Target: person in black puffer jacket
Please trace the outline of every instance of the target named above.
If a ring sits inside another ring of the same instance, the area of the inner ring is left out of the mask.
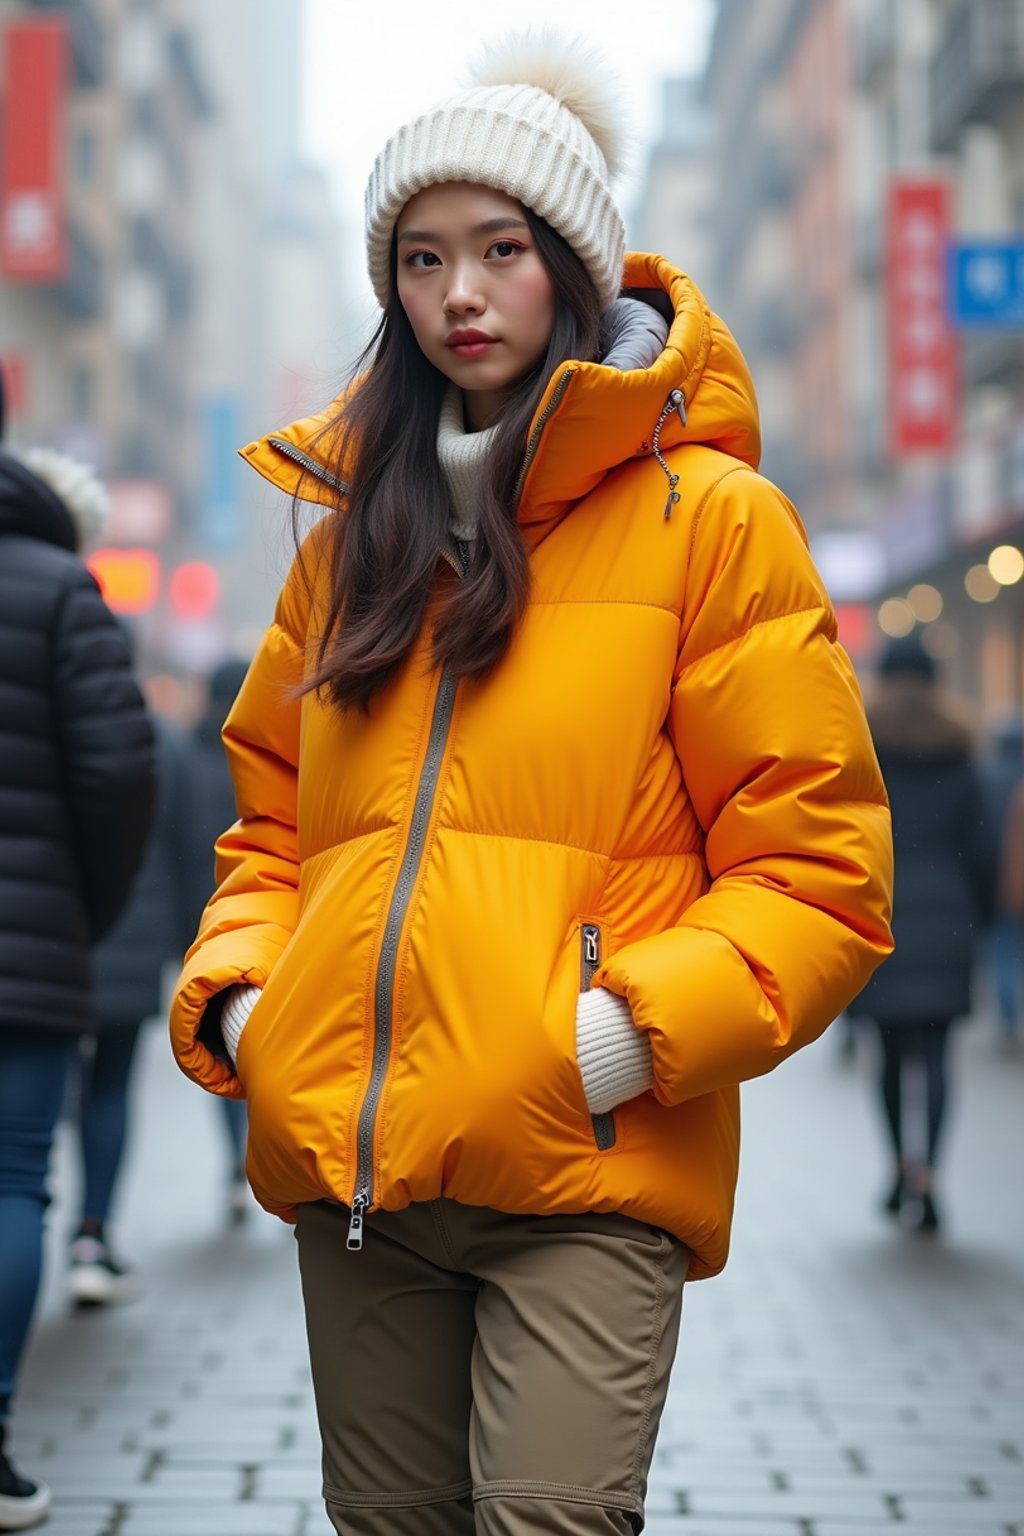
[[[87,472],[58,455],[40,456],[32,464],[0,450],[0,1054],[0,1528],[22,1528],[45,1517],[49,1491],[15,1473],[5,1449],[5,1427],[39,1282],[48,1159],[68,1073],[81,1033],[91,1028],[90,949],[118,918],[142,857],[153,805],[153,735],[143,701],[133,678],[125,641],[94,580],[77,555],[80,537],[74,514],[93,512],[103,492]]]
[[[878,692],[867,714],[891,804],[895,852],[894,951],[847,1010],[852,1017],[867,1016],[877,1024],[882,1050],[881,1097],[895,1159],[894,1180],[883,1208],[919,1230],[932,1233],[940,1225],[934,1190],[936,1155],[943,1125],[947,1091],[946,1050],[950,1024],[971,1010],[970,985],[976,946],[994,911],[996,888],[996,843],[979,776],[973,764],[971,733],[936,686],[936,666],[915,635],[890,641],[881,657]],[[924,1071],[927,1124],[917,1148],[908,1132],[903,1103],[904,1080],[915,1065]]]

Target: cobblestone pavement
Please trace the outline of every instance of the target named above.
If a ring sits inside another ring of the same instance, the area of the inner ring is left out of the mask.
[[[1024,1058],[1001,1056],[984,1021],[958,1034],[954,1048],[959,1080],[948,1147],[947,1232],[937,1243],[899,1231],[875,1214],[886,1173],[869,1084],[873,1043],[862,1039],[853,1062],[841,1058],[839,1030],[745,1094],[744,1160],[733,1258],[723,1278],[688,1288],[679,1358],[652,1476],[648,1531],[658,1536],[1024,1536]],[[56,1496],[48,1536],[325,1536],[329,1529],[319,1498],[318,1455],[290,1232],[255,1209],[244,1228],[228,1231],[223,1221],[223,1152],[216,1105],[184,1081],[169,1060],[162,1029],[145,1037],[140,1067],[134,1151],[117,1230],[144,1286],[138,1301],[110,1312],[70,1315],[62,1303],[59,1268],[75,1174],[69,1148],[60,1148],[50,1240],[50,1278],[16,1419],[15,1449],[24,1466],[48,1479]]]

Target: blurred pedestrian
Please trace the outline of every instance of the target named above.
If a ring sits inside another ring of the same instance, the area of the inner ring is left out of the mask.
[[[128,1299],[135,1291],[133,1276],[113,1253],[107,1225],[125,1149],[129,1117],[131,1071],[143,1022],[160,1011],[162,970],[169,961],[180,963],[195,931],[189,870],[183,845],[196,811],[192,798],[186,742],[178,728],[154,715],[157,755],[156,813],[146,852],[129,900],[113,928],[96,948],[93,956],[95,1036],[84,1041],[76,1118],[84,1179],[81,1212],[70,1246],[66,1288],[70,1299],[78,1305],[99,1305]]]
[[[891,802],[896,863],[893,926],[895,951],[851,1006],[851,1013],[875,1020],[881,1045],[881,1100],[895,1164],[884,1210],[924,1232],[935,1232],[941,1223],[935,1191],[936,1161],[947,1110],[947,1047],[951,1022],[970,1012],[972,973],[978,940],[995,912],[996,846],[972,752],[971,732],[937,687],[936,665],[915,634],[888,642],[880,660],[878,693],[869,708],[869,721]],[[924,1077],[925,1128],[918,1136],[906,1113],[909,1084]]]
[[[822,1032],[889,949],[889,812],[854,678],[794,509],[759,475],[757,414],[749,375],[731,337],[683,272],[658,256],[627,256],[609,181],[617,159],[613,97],[591,54],[544,40],[512,45],[474,86],[401,129],[379,155],[367,192],[369,268],[384,311],[355,386],[326,414],[251,445],[249,459],[278,486],[330,509],[301,550],[225,730],[241,819],[218,840],[218,880],[171,1013],[180,1064],[212,1092],[249,1098],[249,1175],[260,1202],[296,1224],[330,1519],[338,1533],[631,1533],[641,1528],[646,1477],[675,1349],[684,1277],[711,1276],[725,1264],[738,1156],[738,1081],[764,1072]]]
[[[1019,1038],[1021,1007],[1022,962],[1024,951],[1021,909],[1009,906],[1008,891],[1024,886],[1024,868],[1020,867],[1024,854],[1011,830],[1011,813],[1016,793],[1024,779],[1024,722],[1019,715],[1012,715],[999,722],[994,730],[992,748],[981,761],[982,780],[987,802],[988,818],[1000,851],[1000,874],[996,915],[990,932],[989,959],[1002,1042],[1012,1046]]]
[[[153,796],[152,733],[121,631],[76,551],[102,509],[103,493],[89,471],[63,456],[40,452],[22,458],[0,450],[0,727],[4,736],[0,759],[0,1530],[22,1529],[44,1518],[50,1497],[46,1487],[17,1474],[5,1442],[17,1374],[39,1287],[47,1172],[54,1132],[80,1035],[92,1028],[88,950],[117,919],[139,865],[150,821]]]
[[[223,725],[245,678],[249,663],[237,657],[228,657],[213,672],[208,681],[204,712],[186,743],[190,814],[183,822],[180,843],[190,913],[186,948],[196,933],[203,912],[216,886],[214,848],[218,837],[237,820],[234,785],[221,736]],[[230,1165],[227,1207],[231,1223],[243,1222],[252,1203],[245,1172],[247,1118],[244,1100],[223,1097],[219,1099],[229,1150]]]

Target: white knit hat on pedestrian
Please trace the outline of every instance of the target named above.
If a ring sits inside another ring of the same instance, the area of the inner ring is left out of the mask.
[[[365,192],[369,276],[379,302],[386,305],[390,280],[390,255],[396,221],[408,200],[427,186],[463,180],[502,190],[539,215],[562,236],[587,268],[604,309],[614,303],[621,286],[625,245],[623,222],[608,185],[619,166],[622,145],[615,86],[596,55],[583,44],[561,41],[548,34],[524,35],[491,52],[474,75],[474,83],[397,130],[378,155]]]

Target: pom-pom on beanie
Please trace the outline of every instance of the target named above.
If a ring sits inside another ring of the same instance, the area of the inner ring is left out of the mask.
[[[608,185],[619,166],[622,148],[616,85],[595,53],[583,44],[527,33],[490,52],[475,72],[473,84],[397,130],[380,152],[368,182],[365,201],[369,275],[378,300],[385,306],[390,280],[390,253],[396,221],[408,200],[423,188],[445,182],[467,181],[504,191],[538,214],[562,236],[587,268],[604,309],[610,308],[621,288],[625,246],[623,222]]]

